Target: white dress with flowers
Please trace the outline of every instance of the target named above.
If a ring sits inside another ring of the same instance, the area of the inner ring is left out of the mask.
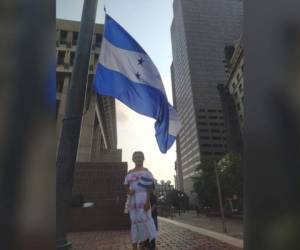
[[[133,243],[138,243],[145,240],[149,239],[151,240],[156,238],[157,234],[156,228],[151,214],[151,209],[145,211],[144,207],[147,201],[147,188],[149,184],[153,183],[153,176],[150,171],[146,170],[139,171],[133,172],[128,173],[125,179],[125,185],[129,185],[130,189],[136,192],[130,197],[129,202],[129,206],[128,206],[131,223],[131,235]]]

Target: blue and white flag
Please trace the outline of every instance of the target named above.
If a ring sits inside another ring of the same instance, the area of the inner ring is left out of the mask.
[[[135,111],[146,116],[154,118],[156,121],[155,125],[156,139],[161,152],[165,153],[173,144],[179,131],[181,126],[175,110],[168,102],[164,87],[159,73],[157,69],[150,58],[140,45],[132,38],[126,30],[119,25],[116,21],[106,14],[104,32],[99,60],[93,84],[93,89],[98,93],[104,95],[113,96]]]
[[[139,180],[137,185],[141,186],[139,187],[147,188],[151,187],[153,185],[154,181],[152,178],[147,178],[142,176]]]

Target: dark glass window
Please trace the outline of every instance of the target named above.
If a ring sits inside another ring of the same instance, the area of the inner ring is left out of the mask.
[[[101,46],[102,36],[101,34],[96,34],[96,39],[95,43],[96,47],[100,47]]]
[[[61,37],[60,35],[61,44],[66,44],[67,42],[67,36],[68,32],[63,30],[61,30]]]
[[[63,65],[64,64],[64,60],[66,52],[64,51],[58,51],[58,57],[57,61],[58,59],[57,64],[59,65]]]
[[[78,35],[79,33],[78,32],[74,32],[73,35],[73,39],[72,44],[76,46],[78,41]]]

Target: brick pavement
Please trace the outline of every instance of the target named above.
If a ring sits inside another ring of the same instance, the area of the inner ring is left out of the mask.
[[[161,220],[159,220],[159,234],[157,242],[157,249],[160,250],[164,249],[173,250],[240,250],[240,249],[200,234],[171,224]],[[97,232],[71,233],[69,237],[73,244],[72,250],[131,250],[130,231],[99,231]]]

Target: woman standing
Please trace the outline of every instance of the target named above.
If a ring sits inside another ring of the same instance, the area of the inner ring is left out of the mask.
[[[155,225],[153,219],[151,215],[150,202],[150,197],[149,192],[151,188],[154,181],[153,176],[150,171],[143,166],[144,159],[144,155],[142,151],[137,151],[133,153],[132,159],[135,164],[135,168],[133,170],[129,171],[125,179],[125,185],[126,191],[129,196],[129,203],[128,207],[131,223],[131,234],[133,246],[133,250],[137,250],[137,243],[144,243],[148,239],[152,240],[156,239],[157,233]]]

